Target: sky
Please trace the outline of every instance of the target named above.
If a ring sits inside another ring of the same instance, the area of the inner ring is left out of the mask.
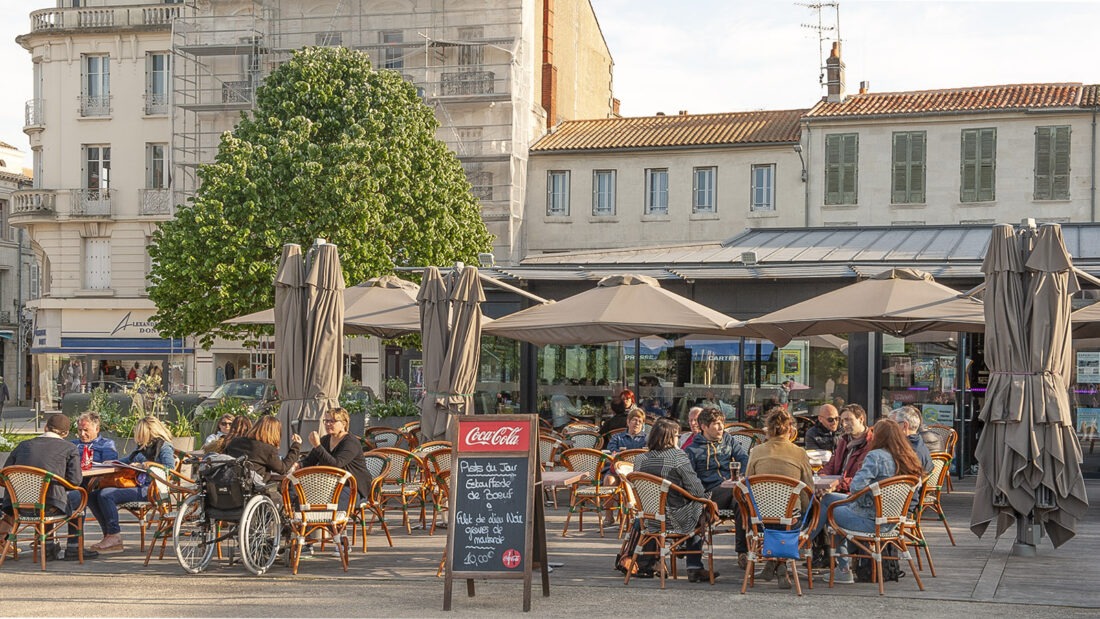
[[[818,25],[818,12],[784,0],[591,0],[614,61],[614,90],[624,116],[642,116],[686,110],[691,113],[810,108],[822,95],[818,31],[803,25]],[[868,81],[872,92],[887,92],[1015,83],[1052,82],[1100,83],[1100,39],[1095,30],[1100,21],[1100,1],[1058,2],[966,2],[845,0],[840,7],[840,33],[848,93],[857,92],[861,81]],[[24,103],[31,98],[31,56],[13,41],[16,36],[29,30],[29,11],[56,6],[52,0],[5,0],[0,16],[0,62],[4,82],[0,92],[0,139],[30,153],[27,138],[22,132]],[[822,9],[822,21],[827,28],[837,25],[834,10]],[[824,34],[835,39],[836,30]]]

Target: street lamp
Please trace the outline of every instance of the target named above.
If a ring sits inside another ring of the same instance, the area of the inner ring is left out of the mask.
[[[792,146],[794,151],[799,156],[801,163],[801,179],[803,183],[807,182],[808,178],[808,173],[805,160],[802,153],[802,147],[799,143]]]

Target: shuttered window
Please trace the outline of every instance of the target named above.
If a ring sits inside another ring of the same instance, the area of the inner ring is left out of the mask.
[[[1070,161],[1070,137],[1071,131],[1069,126],[1047,126],[1036,128],[1035,157],[1035,166],[1034,175],[1035,181],[1034,200],[1065,200],[1070,198],[1069,185]]]
[[[996,128],[985,128],[983,129],[970,129],[962,131],[960,189],[960,201],[965,202],[993,201],[995,196]]]
[[[592,214],[596,216],[612,216],[616,214],[615,204],[616,178],[616,170],[595,170],[593,173],[593,201]]]
[[[570,171],[548,171],[547,176],[547,215],[554,216],[569,216]]]
[[[890,201],[894,204],[919,204],[925,201],[926,147],[926,132],[893,132],[892,196]]]
[[[110,238],[90,237],[84,239],[85,289],[110,289],[111,274],[110,269]]]
[[[827,134],[825,142],[825,205],[831,205],[857,204],[858,134]]]

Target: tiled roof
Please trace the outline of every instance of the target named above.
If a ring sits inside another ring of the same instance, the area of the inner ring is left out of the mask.
[[[620,149],[739,144],[793,143],[799,140],[800,133],[799,120],[806,110],[792,110],[740,112],[712,114],[680,115],[565,121],[531,147],[531,152]]]
[[[808,112],[807,118],[820,118],[909,114],[927,115],[940,113],[975,112],[1091,107],[1097,103],[1097,86],[1077,83],[1047,83],[1043,84],[1018,84],[904,92],[853,94],[841,103],[831,103],[823,99]]]

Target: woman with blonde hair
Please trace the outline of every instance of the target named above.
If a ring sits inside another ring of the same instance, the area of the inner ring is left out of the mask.
[[[318,466],[326,466],[339,468],[347,471],[355,477],[358,495],[365,498],[369,495],[372,477],[366,466],[360,438],[349,432],[350,415],[344,408],[336,407],[324,413],[321,421],[327,433],[322,436],[316,431],[310,432],[308,439],[312,447],[301,463],[301,467]],[[350,497],[342,495],[339,500],[340,509],[345,509]]]
[[[124,547],[120,532],[118,505],[126,503],[145,500],[151,480],[149,475],[142,473],[137,476],[137,486],[126,488],[111,487],[94,490],[89,496],[88,504],[101,528],[104,536],[100,542],[90,547],[96,554],[123,553]],[[148,463],[157,463],[169,469],[175,467],[175,458],[169,430],[157,417],[147,416],[136,423],[133,434],[137,447],[131,454],[119,459],[119,462],[147,468]]]
[[[265,482],[270,481],[272,474],[285,475],[298,460],[301,443],[301,437],[295,433],[292,437],[292,442],[287,454],[281,459],[278,455],[282,432],[281,422],[273,416],[265,415],[258,418],[246,435],[232,440],[225,448],[225,454],[237,458],[246,456],[248,466],[262,476]]]

